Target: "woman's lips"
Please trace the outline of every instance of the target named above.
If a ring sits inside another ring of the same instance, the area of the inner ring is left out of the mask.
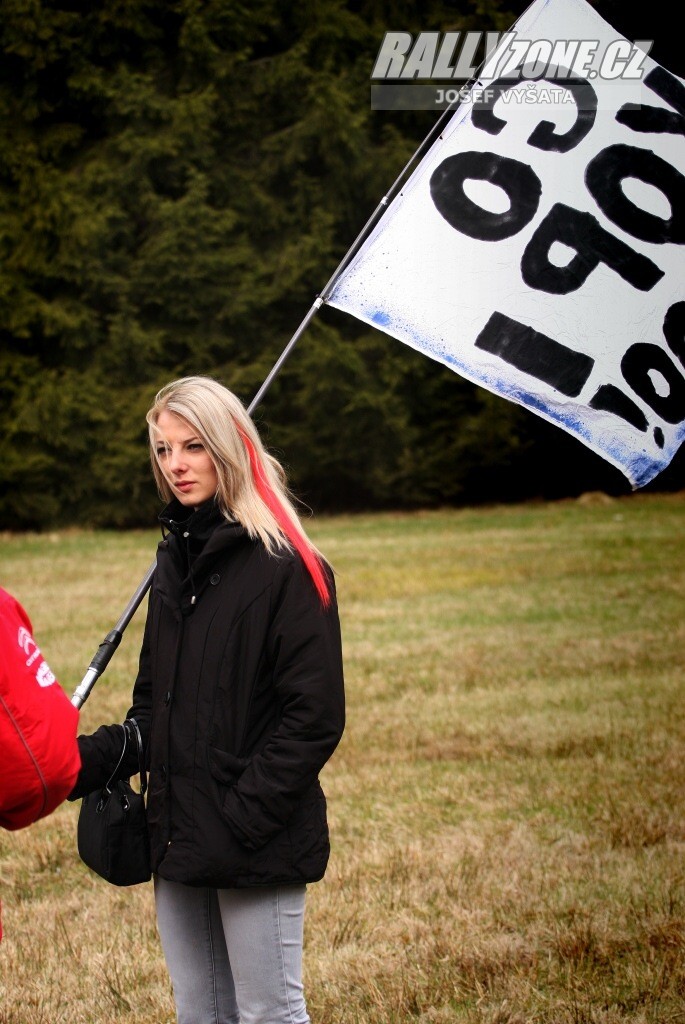
[[[182,481],[174,484],[177,490],[185,491],[189,489],[189,488],[193,486],[192,482],[188,481]]]

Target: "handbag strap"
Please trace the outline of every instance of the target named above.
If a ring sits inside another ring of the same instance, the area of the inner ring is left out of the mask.
[[[145,795],[147,788],[147,775],[145,765],[144,751],[142,738],[138,724],[135,718],[128,718],[124,723],[124,729],[128,739],[132,733],[137,747],[140,782],[140,791],[142,795]]]
[[[136,742],[138,757],[140,780],[140,792],[144,796],[147,789],[147,774],[145,769],[143,745],[142,739],[138,724],[135,718],[129,718],[121,726],[124,734],[122,750],[114,769],[104,788],[107,798],[112,794],[113,784],[118,777],[119,770],[127,752],[130,739]]]
[[[121,725],[124,734],[122,750],[115,767],[110,777],[104,787],[103,793],[106,794],[107,799],[111,796],[113,784],[116,780],[119,769],[124,759],[128,745],[128,732],[125,725]],[[104,798],[105,797],[101,797],[101,803]]]

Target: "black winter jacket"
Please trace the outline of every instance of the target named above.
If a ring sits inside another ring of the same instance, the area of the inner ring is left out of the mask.
[[[339,742],[344,726],[344,697],[340,633],[332,575],[330,606],[325,609],[298,554],[286,552],[271,557],[261,543],[251,540],[241,525],[219,516],[205,507],[179,524],[189,511],[172,501],[165,519],[174,531],[160,543],[130,715],[138,720],[146,745],[149,768],[148,815],[153,871],[167,879],[193,885],[236,887],[316,881],[322,877],[330,854],[325,799],[317,776]],[[121,728],[105,725],[90,736],[78,738],[83,765],[72,799],[106,782],[121,750]]]

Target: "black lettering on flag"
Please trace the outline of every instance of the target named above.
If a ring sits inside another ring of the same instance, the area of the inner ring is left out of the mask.
[[[648,423],[647,418],[639,407],[618,388],[613,385],[602,385],[590,401],[589,406],[595,409],[609,412],[622,418],[642,432],[647,431]]]
[[[469,151],[446,158],[434,171],[430,180],[431,197],[438,211],[451,226],[470,237],[487,241],[498,241],[515,235],[532,220],[537,210],[541,191],[541,183],[534,171],[525,163],[488,152]],[[497,213],[484,209],[465,195],[464,186],[465,180],[479,180],[488,182],[504,190],[509,199],[510,207],[506,212]]]
[[[476,347],[495,355],[516,368],[537,378],[569,397],[576,397],[582,389],[594,365],[594,360],[588,355],[575,351],[537,331],[495,310],[475,341]]]
[[[605,230],[591,214],[557,203],[538,226],[525,249],[521,261],[522,278],[530,287],[553,294],[566,294],[579,289],[600,263],[604,263],[637,289],[647,292],[664,276],[664,272],[647,257],[637,252]],[[549,256],[551,246],[558,241],[576,251],[575,255],[566,266],[560,267],[550,263]]]
[[[552,122],[544,120],[539,123],[527,140],[530,145],[545,151],[565,153],[574,148],[591,130],[595,121],[598,102],[596,92],[587,80],[574,77],[563,78],[563,73],[570,75],[569,69],[559,68],[560,86],[573,94],[577,109],[577,117],[572,127],[564,133],[555,133],[555,126]],[[521,80],[504,77],[496,80],[483,91],[483,97],[474,104],[471,117],[474,126],[493,135],[499,134],[508,122],[493,113],[493,106],[503,93],[519,84]],[[547,78],[543,72],[527,80],[546,80],[552,85],[557,84],[554,77]]]
[[[624,378],[636,394],[641,398],[664,420],[669,423],[679,423],[685,419],[685,380],[665,351],[657,345],[646,343],[636,343],[627,350],[621,362],[621,368]],[[651,373],[659,375],[668,384],[668,395],[659,394]]]
[[[684,366],[685,364],[685,302],[681,301],[672,305],[667,311],[663,324],[663,332],[669,347]]]
[[[651,151],[622,144],[617,144],[605,148],[588,164],[585,174],[586,185],[596,202],[608,218],[628,233],[645,241],[659,244],[667,242],[682,244],[685,240],[685,177],[673,166]],[[627,178],[635,178],[655,187],[665,196],[671,207],[671,217],[667,220],[643,210],[634,204],[624,193],[621,183]]]
[[[685,87],[681,82],[662,67],[656,67],[644,78],[644,84],[659,96],[674,109],[670,110],[646,105],[635,106],[627,105],[621,108],[616,115],[616,120],[636,132],[649,133],[678,134],[685,135]]]

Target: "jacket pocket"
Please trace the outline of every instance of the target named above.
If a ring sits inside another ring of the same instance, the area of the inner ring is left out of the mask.
[[[329,852],[325,799],[318,785],[314,791],[305,795],[289,819],[287,825],[260,848],[251,852],[250,861],[251,873],[265,884],[273,884],[300,881],[314,881],[321,877],[327,864]]]
[[[208,765],[211,776],[217,781],[225,785],[232,785],[238,780],[250,763],[250,758],[241,758],[221,749],[208,745],[207,749]]]

